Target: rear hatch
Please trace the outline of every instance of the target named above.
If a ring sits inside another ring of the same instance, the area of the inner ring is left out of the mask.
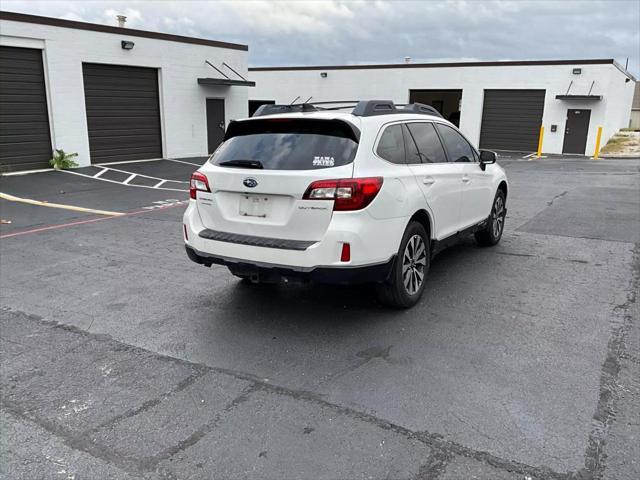
[[[281,239],[316,241],[321,240],[329,225],[333,212],[333,200],[304,200],[303,195],[312,182],[329,179],[352,178],[353,164],[358,145],[358,129],[342,120],[281,117],[234,122],[230,124],[223,143],[200,171],[207,177],[211,193],[198,192],[197,204],[201,219],[206,228],[220,232]]]

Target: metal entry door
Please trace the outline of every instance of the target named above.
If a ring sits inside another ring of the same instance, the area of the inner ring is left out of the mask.
[[[572,154],[585,154],[586,145],[589,127],[591,110],[577,109],[571,109],[567,111],[567,118],[565,126],[565,130],[563,148],[563,153]]]
[[[225,129],[225,118],[224,99],[207,99],[206,102],[207,129],[208,147],[208,152],[209,154],[213,153],[223,140]]]

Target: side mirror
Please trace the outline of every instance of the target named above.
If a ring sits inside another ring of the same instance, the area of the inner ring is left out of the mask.
[[[497,154],[495,152],[487,150],[480,150],[480,166],[482,170],[485,170],[486,166],[487,165],[496,163],[497,158]]]

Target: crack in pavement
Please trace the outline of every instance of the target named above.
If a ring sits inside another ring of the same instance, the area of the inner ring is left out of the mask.
[[[559,261],[582,264],[590,264],[588,260],[568,258],[563,258],[552,256],[548,256],[533,254],[520,253],[504,251],[495,251],[489,253],[500,255],[520,257],[527,257],[539,259]]]
[[[252,384],[247,387],[236,397],[223,407],[222,412],[214,416],[212,420],[203,425],[189,436],[177,444],[166,449],[154,456],[149,458],[142,463],[143,471],[150,471],[155,470],[162,461],[167,460],[176,454],[194,445],[217,426],[225,414],[230,412],[249,399],[252,393],[258,390],[255,384]]]
[[[627,298],[623,304],[615,306],[612,313],[612,332],[608,345],[607,355],[602,367],[597,408],[593,416],[593,428],[589,436],[587,449],[585,455],[585,468],[578,473],[585,479],[596,479],[602,477],[606,466],[606,456],[604,449],[608,432],[616,416],[616,401],[618,397],[617,392],[620,387],[618,380],[621,369],[621,359],[626,355],[626,346],[625,341],[634,320],[631,309],[636,302],[640,284],[640,243],[636,243],[633,248],[632,275],[627,292]]]
[[[42,324],[88,338],[111,343],[119,350],[134,350],[148,353],[160,359],[174,363],[195,367],[200,376],[184,380],[173,390],[147,402],[141,407],[124,413],[104,423],[108,425],[136,415],[160,403],[174,392],[182,390],[209,371],[219,373],[250,382],[250,386],[228,404],[219,415],[185,439],[152,458],[139,459],[125,458],[105,446],[95,443],[91,436],[95,427],[77,434],[45,418],[37,416],[2,397],[1,402],[2,408],[19,418],[36,424],[48,432],[62,439],[68,447],[81,451],[114,465],[132,474],[150,473],[159,462],[184,449],[196,444],[200,439],[214,428],[220,417],[248,399],[255,392],[262,391],[325,407],[354,419],[371,424],[381,429],[395,432],[407,438],[419,441],[430,447],[431,453],[428,460],[421,469],[418,478],[434,478],[435,473],[444,469],[448,460],[455,454],[483,462],[497,469],[542,479],[561,480],[576,478],[572,473],[560,473],[543,466],[531,466],[519,462],[501,458],[484,451],[478,451],[445,439],[441,435],[423,431],[414,431],[374,415],[328,401],[320,394],[302,390],[295,390],[269,383],[253,375],[224,368],[214,367],[159,354],[146,349],[115,340],[108,335],[92,333],[74,326],[62,324],[19,312],[13,312],[26,316]],[[433,477],[423,477],[430,472]]]
[[[91,434],[97,432],[102,429],[107,427],[111,427],[124,420],[134,417],[134,416],[147,411],[158,405],[163,401],[178,393],[183,391],[205,375],[208,371],[202,368],[196,368],[196,371],[183,380],[178,383],[175,388],[150,400],[144,402],[139,407],[125,411],[121,414],[117,415],[87,431],[86,434]]]
[[[445,472],[448,465],[454,456],[451,452],[440,450],[433,450],[428,463],[420,466],[419,471],[414,480],[436,480]]]
[[[550,206],[552,206],[555,200],[556,200],[563,197],[568,194],[568,191],[565,191],[555,196],[549,201],[547,201],[547,205]]]

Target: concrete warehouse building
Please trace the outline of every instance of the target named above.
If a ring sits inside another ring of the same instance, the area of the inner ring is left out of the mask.
[[[613,60],[590,60],[459,63],[258,68],[247,69],[248,49],[246,45],[123,28],[95,24],[0,11],[0,172],[48,168],[53,148],[77,153],[79,165],[146,159],[200,156],[213,152],[222,139],[226,125],[233,119],[244,118],[262,103],[370,99],[391,99],[398,103],[419,102],[431,104],[460,127],[471,140],[486,148],[532,152],[537,148],[540,125],[545,125],[543,151],[551,153],[593,154],[598,126],[603,126],[603,143],[620,128],[628,126],[635,79]]]
[[[448,119],[456,123],[467,137],[482,148],[524,152],[536,152],[538,145],[540,126],[544,126],[543,149],[545,153],[593,155],[598,128],[602,126],[602,145],[621,128],[628,127],[635,84],[633,76],[611,58],[584,60],[478,62],[452,63],[289,67],[262,67],[249,69],[250,79],[256,82],[256,88],[250,91],[250,111],[255,110],[260,104],[302,102],[310,98],[312,102],[376,99],[392,100],[397,103],[421,102],[434,106]]]
[[[640,82],[636,81],[632,107],[630,123],[629,127],[636,129],[640,129]]]
[[[80,166],[104,162],[204,155],[212,151],[221,141],[225,126],[231,119],[247,117],[247,87],[254,84],[246,80],[248,47],[244,45],[15,13],[0,12],[0,171],[47,168],[54,148],[77,153]]]

